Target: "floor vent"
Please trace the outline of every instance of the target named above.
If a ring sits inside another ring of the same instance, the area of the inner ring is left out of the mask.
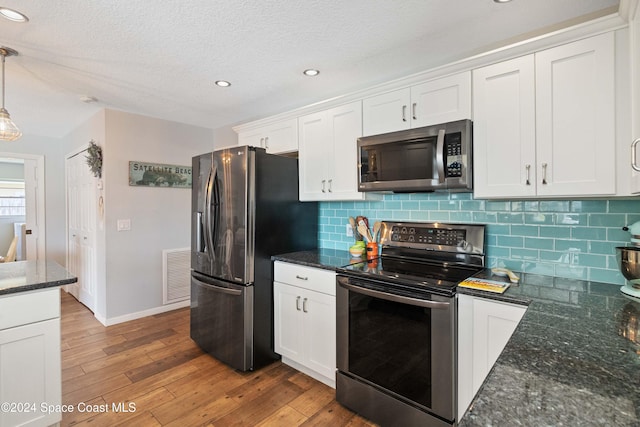
[[[169,304],[189,299],[190,295],[190,248],[181,248],[179,249],[167,249],[162,251],[163,259],[163,304]]]

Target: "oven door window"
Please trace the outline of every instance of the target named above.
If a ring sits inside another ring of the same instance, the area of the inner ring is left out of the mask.
[[[431,332],[431,309],[409,305],[368,296],[349,291],[349,333],[348,348],[349,372],[404,398],[428,408],[432,408],[432,380],[433,376],[431,356],[433,352]]]

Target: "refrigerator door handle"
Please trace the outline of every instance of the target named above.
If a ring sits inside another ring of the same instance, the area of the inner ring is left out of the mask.
[[[215,182],[217,170],[213,164],[207,180],[204,204],[205,204],[203,211],[204,213],[204,232],[206,245],[211,263],[213,264],[215,258],[214,237],[211,226],[213,222],[212,220],[211,203],[213,195],[213,189]]]
[[[230,295],[237,296],[241,296],[244,290],[238,289],[234,289],[218,286],[214,284],[204,282],[192,276],[192,280],[197,284],[213,291]]]
[[[195,246],[194,248],[195,252],[203,252],[203,239],[202,232],[203,224],[202,219],[203,215],[202,212],[195,212],[194,215],[195,227],[194,225],[195,233],[194,239]]]

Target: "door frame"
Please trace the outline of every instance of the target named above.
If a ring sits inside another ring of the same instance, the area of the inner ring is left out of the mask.
[[[10,158],[26,160],[35,160],[37,165],[37,169],[42,172],[36,172],[36,178],[37,192],[36,196],[37,202],[37,207],[31,206],[26,207],[27,210],[36,208],[37,216],[38,235],[37,242],[37,256],[38,260],[43,261],[46,259],[46,216],[45,193],[45,159],[44,155],[38,155],[21,153],[7,152],[0,152],[0,158]]]

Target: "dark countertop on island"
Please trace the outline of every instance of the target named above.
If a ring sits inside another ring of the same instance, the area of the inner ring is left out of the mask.
[[[482,426],[640,426],[640,303],[624,297],[617,285],[528,274],[519,274],[521,278],[519,285],[513,285],[502,295],[459,287],[457,292],[528,306],[527,311],[459,425],[463,427]],[[271,259],[320,268],[334,270],[350,263],[351,258],[348,251],[321,249],[276,256]]]
[[[0,296],[10,294],[65,285],[77,282],[78,279],[57,263],[52,261],[16,261],[18,262],[0,263]]]

